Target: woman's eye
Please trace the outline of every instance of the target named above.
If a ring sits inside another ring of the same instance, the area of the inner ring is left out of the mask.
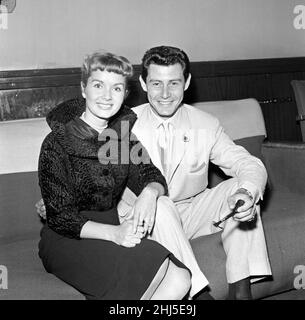
[[[102,85],[100,83],[96,83],[92,86],[94,86],[94,88],[102,88]]]
[[[122,90],[123,89],[119,87],[116,87],[113,89],[117,92],[121,92]]]

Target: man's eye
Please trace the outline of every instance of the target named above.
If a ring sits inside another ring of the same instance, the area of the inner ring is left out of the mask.
[[[102,85],[100,83],[96,83],[92,86],[95,88],[102,88]]]
[[[153,84],[152,82],[152,86],[157,87],[160,85],[158,82],[154,82]]]
[[[176,81],[174,82],[172,82],[171,84],[172,86],[176,86],[180,83]]]

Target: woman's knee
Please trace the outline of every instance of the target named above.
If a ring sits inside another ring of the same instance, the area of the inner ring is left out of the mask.
[[[189,292],[191,285],[191,275],[189,271],[187,269],[176,266],[171,260],[169,263],[169,269],[171,269],[172,275],[172,277],[177,280],[173,282],[173,294],[176,295],[175,299],[182,299]]]

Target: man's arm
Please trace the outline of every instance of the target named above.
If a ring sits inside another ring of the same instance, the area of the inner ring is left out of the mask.
[[[238,188],[247,190],[251,195],[256,204],[261,198],[262,200],[267,180],[267,172],[265,167],[261,160],[253,156],[244,148],[235,144],[226,134],[223,129],[217,121],[212,139],[213,139],[213,145],[211,149],[210,160],[222,169],[226,175],[238,178]]]

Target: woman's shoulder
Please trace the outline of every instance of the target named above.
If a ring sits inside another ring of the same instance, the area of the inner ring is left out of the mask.
[[[56,134],[52,131],[45,137],[42,143],[40,153],[41,157],[43,154],[50,153],[56,153],[60,154],[63,152],[63,148],[62,147],[56,138]]]

